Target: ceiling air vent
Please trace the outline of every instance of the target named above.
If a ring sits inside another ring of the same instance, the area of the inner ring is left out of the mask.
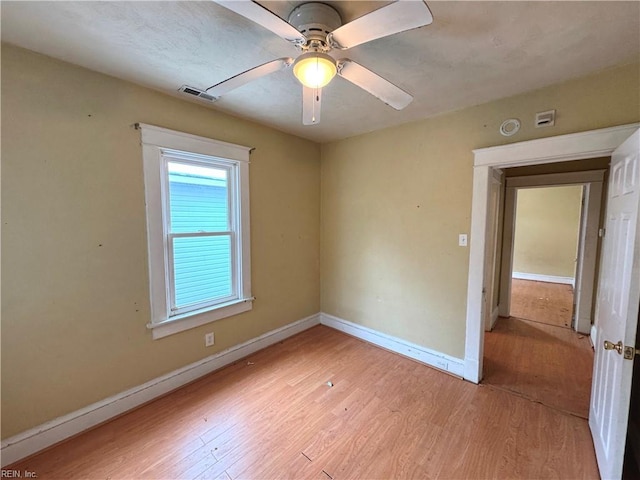
[[[196,97],[211,103],[215,102],[217,99],[216,97],[206,93],[206,92],[197,88],[184,85],[179,88],[179,91],[191,96]]]

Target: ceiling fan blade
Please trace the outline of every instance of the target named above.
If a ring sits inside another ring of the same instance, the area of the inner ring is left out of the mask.
[[[206,89],[207,93],[217,98],[227,93],[232,90],[240,87],[250,82],[259,78],[291,66],[293,62],[293,58],[282,58],[266,63],[236,75]]]
[[[348,59],[342,59],[337,61],[337,74],[368,92],[396,110],[401,110],[407,106],[413,100],[413,96],[404,91],[378,75],[359,64]]]
[[[307,40],[305,36],[290,24],[266,8],[254,1],[248,0],[212,0],[224,7],[239,14],[271,31],[285,40],[297,46],[305,44]]]
[[[431,24],[434,19],[426,3],[421,0],[399,0],[394,3],[388,5],[341,26],[328,35],[327,40],[333,48],[346,49],[383,37]]]
[[[322,88],[310,88],[303,85],[303,125],[314,125],[320,123]]]

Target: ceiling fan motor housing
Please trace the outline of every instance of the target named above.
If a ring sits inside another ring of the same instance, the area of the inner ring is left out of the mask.
[[[308,44],[316,44],[319,42],[326,48],[326,38],[328,34],[342,25],[342,21],[338,12],[330,6],[322,3],[313,2],[300,5],[293,10],[289,15],[288,22],[301,32],[309,41]]]

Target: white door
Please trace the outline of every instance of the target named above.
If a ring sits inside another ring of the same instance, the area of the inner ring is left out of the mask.
[[[594,371],[589,418],[600,474],[603,479],[621,479],[630,400],[633,359],[625,359],[624,347],[635,347],[635,343],[640,297],[640,230],[638,224],[640,197],[640,130],[636,132],[613,153],[607,199],[606,229],[604,239],[595,321],[596,330]],[[605,341],[609,342],[608,349],[604,349]]]

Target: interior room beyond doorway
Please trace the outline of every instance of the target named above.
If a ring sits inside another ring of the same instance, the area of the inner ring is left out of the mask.
[[[570,185],[547,187],[518,189],[517,194],[513,256],[511,299],[511,316],[562,327],[571,327],[574,301],[574,294],[583,190],[583,185]]]

